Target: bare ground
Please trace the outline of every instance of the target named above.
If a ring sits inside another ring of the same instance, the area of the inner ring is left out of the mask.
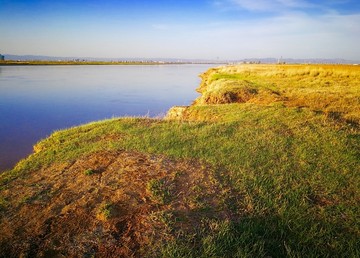
[[[7,204],[0,212],[0,257],[138,257],[155,255],[158,246],[184,234],[195,233],[198,225],[204,222],[204,219],[231,219],[234,215],[226,204],[235,196],[229,186],[218,180],[216,174],[220,170],[193,160],[172,160],[160,155],[156,156],[142,153],[121,151],[114,152],[104,151],[82,157],[72,164],[58,164],[24,175],[9,183],[6,188],[0,191],[0,195]]]

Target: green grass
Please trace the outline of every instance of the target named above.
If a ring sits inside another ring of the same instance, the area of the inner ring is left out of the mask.
[[[153,179],[149,181],[147,185],[147,190],[150,192],[151,196],[153,199],[161,204],[167,204],[169,201],[171,197],[171,186],[164,180],[166,179],[162,179],[156,180],[158,179]]]
[[[35,146],[36,153],[21,162],[12,170],[0,176],[0,184],[6,188],[6,183],[37,169],[55,164],[72,163],[78,158],[102,150],[134,150],[147,153],[162,154],[175,159],[193,159],[200,160],[211,165],[222,183],[231,188],[235,194],[228,204],[234,212],[234,216],[225,220],[206,217],[206,211],[194,234],[183,234],[179,230],[177,238],[161,245],[156,253],[162,257],[343,257],[360,257],[360,238],[360,131],[357,123],[349,123],[345,120],[330,116],[325,112],[320,112],[310,105],[304,106],[289,105],[284,101],[276,101],[269,104],[252,102],[217,105],[194,105],[187,110],[188,119],[184,121],[172,121],[137,118],[112,119],[56,132],[48,138],[41,141]],[[164,182],[153,180],[148,184],[148,191],[163,204],[171,194]],[[352,98],[359,98],[359,93],[350,82],[355,78],[349,77],[348,84],[351,89],[339,90],[345,96],[337,96],[336,108],[347,102],[346,97],[352,91]],[[294,73],[294,88],[302,88],[296,78],[303,76],[307,84],[311,81],[307,76],[317,77],[329,70],[317,72],[305,70],[302,76],[302,70]],[[268,84],[255,75],[248,74],[248,79],[253,75],[254,85]],[[346,76],[339,72],[333,71],[332,76],[344,81]],[[352,107],[347,105],[344,109],[349,115],[357,104]],[[226,79],[226,75],[217,75],[212,80]],[[284,86],[272,86],[272,90],[282,91]],[[230,80],[243,79],[243,75],[231,76]],[[264,70],[264,76],[276,76]],[[290,80],[284,71],[286,80]],[[295,93],[300,96],[301,90]]]
[[[359,132],[350,126],[337,124],[322,114],[317,114],[306,109],[286,108],[280,106],[264,107],[242,104],[234,104],[209,108],[208,112],[221,112],[222,107],[228,111],[228,115],[223,117],[224,121],[215,123],[199,122],[171,122],[136,118],[116,119],[92,124],[59,132],[39,143],[43,150],[17,165],[14,171],[21,170],[20,175],[37,168],[55,163],[71,162],[83,155],[103,149],[123,149],[165,154],[174,158],[193,158],[202,160],[231,172],[228,179],[231,185],[241,196],[233,206],[242,214],[239,221],[229,221],[226,233],[216,233],[204,226],[194,249],[188,235],[170,245],[177,248],[184,248],[195,257],[200,253],[203,257],[218,256],[210,250],[229,250],[225,254],[246,252],[248,256],[259,255],[283,256],[289,252],[295,256],[343,256],[354,257],[359,250],[358,239],[360,232],[360,224],[356,214],[360,214],[359,203],[360,139]],[[127,135],[119,141],[101,141],[97,136],[105,133]],[[154,195],[165,200],[165,195],[161,185],[155,183],[150,186]],[[226,242],[237,250],[229,249],[222,241]],[[212,249],[206,245],[214,245]]]
[[[96,170],[90,169],[88,169],[84,171],[84,175],[89,176],[90,176],[96,173]]]

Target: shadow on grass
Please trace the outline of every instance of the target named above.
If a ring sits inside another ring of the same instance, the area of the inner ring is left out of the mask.
[[[236,222],[228,221],[217,221],[204,219],[192,238],[186,236],[179,238],[165,247],[162,251],[162,257],[358,257],[359,253],[359,246],[356,235],[347,234],[341,231],[341,228],[335,228],[326,234],[321,236],[323,227],[335,225],[320,225],[320,222],[316,231],[317,235],[312,238],[305,234],[310,230],[315,230],[310,228],[310,222],[299,231],[295,231],[290,227],[291,221],[285,219],[274,215],[267,215],[267,216],[243,218]]]

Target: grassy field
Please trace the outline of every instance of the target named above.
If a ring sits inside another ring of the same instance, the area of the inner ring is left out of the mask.
[[[27,211],[39,204],[32,200],[44,194],[29,181],[36,174],[45,176],[60,171],[64,177],[67,170],[72,171],[84,181],[90,181],[104,172],[114,174],[122,170],[104,157],[122,155],[116,153],[133,153],[150,155],[136,160],[156,160],[156,164],[163,164],[165,171],[150,166],[143,169],[137,162],[128,182],[132,181],[140,171],[144,174],[143,183],[133,192],[146,199],[147,211],[141,213],[142,223],[138,218],[138,235],[147,236],[140,245],[123,244],[133,251],[125,255],[160,257],[360,257],[360,85],[360,67],[350,66],[260,65],[244,65],[213,68],[202,75],[202,82],[198,90],[201,94],[191,107],[186,108],[180,118],[163,120],[144,118],[121,118],[97,122],[53,133],[50,137],[41,141],[34,147],[35,153],[21,162],[12,170],[0,175],[0,213],[1,225],[17,219],[14,215],[26,205]],[[111,226],[121,214],[119,210],[124,201],[117,195],[113,194],[92,210],[93,219]],[[41,203],[44,210],[48,209],[52,198],[56,198],[61,194],[53,184],[49,189],[50,193]],[[18,242],[9,234],[1,239],[3,250],[12,250],[5,242]],[[66,255],[65,247],[54,244],[44,247]],[[100,247],[91,253],[101,256]],[[126,156],[120,159],[125,164],[130,157]],[[23,192],[16,195],[12,189]],[[84,165],[78,168],[79,159]],[[82,254],[89,251],[84,247]]]

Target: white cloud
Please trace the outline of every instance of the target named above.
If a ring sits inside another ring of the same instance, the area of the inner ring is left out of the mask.
[[[308,1],[302,0],[255,0],[257,1],[251,0],[227,0],[229,3],[234,4],[239,7],[243,9],[251,11],[274,12],[280,12],[288,10],[293,10],[320,7]]]
[[[303,58],[342,58],[360,60],[360,51],[357,51],[360,40],[360,14],[352,15],[326,14],[314,17],[300,12],[288,12],[288,13],[274,17],[255,20],[246,20],[218,25],[214,26],[206,31],[202,31],[202,38],[206,39],[209,48],[216,49],[221,52],[216,55],[229,59],[257,57],[278,57],[282,56],[286,57]]]
[[[233,0],[232,2],[242,8],[245,9],[252,11],[265,11],[271,9],[271,10],[275,8],[279,4],[273,1],[260,0],[256,1],[248,0]]]

